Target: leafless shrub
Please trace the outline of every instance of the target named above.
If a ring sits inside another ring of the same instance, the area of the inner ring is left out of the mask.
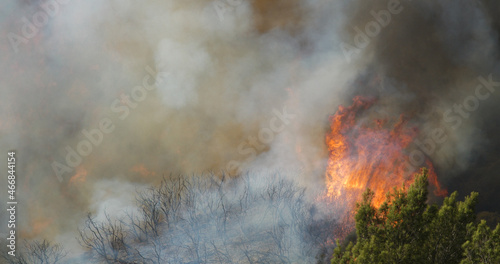
[[[112,220],[108,215],[105,222],[98,223],[89,215],[86,224],[80,231],[80,243],[86,248],[93,260],[105,263],[299,263],[314,263],[315,258],[332,234],[325,229],[325,233],[311,232],[312,228],[320,226],[319,221],[314,219],[314,207],[304,198],[304,190],[291,181],[275,175],[264,178],[241,177],[236,179],[211,175],[210,177],[178,177],[171,179],[164,179],[160,185],[139,193],[137,197],[138,214],[129,214],[123,219]],[[322,226],[332,226],[327,220]]]
[[[38,241],[40,240],[30,241],[25,240],[20,250],[17,252],[15,257],[7,254],[2,255],[7,264],[54,264],[61,263],[67,254],[67,253],[60,244],[52,244],[46,240]]]

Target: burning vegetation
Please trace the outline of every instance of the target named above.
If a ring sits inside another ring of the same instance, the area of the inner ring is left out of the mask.
[[[346,107],[340,106],[336,114],[331,117],[331,130],[326,136],[326,143],[328,147],[329,157],[326,173],[327,196],[334,200],[339,201],[351,209],[364,191],[368,188],[375,192],[373,202],[376,207],[380,206],[385,199],[386,194],[394,188],[412,183],[416,172],[412,171],[408,155],[405,150],[417,135],[418,129],[409,125],[405,117],[401,116],[396,120],[364,118],[376,99],[369,99],[357,96],[353,100],[353,105]],[[426,159],[425,163],[429,171],[429,178],[434,186],[436,195],[445,196],[448,192],[442,188],[435,173],[434,168],[430,160]]]

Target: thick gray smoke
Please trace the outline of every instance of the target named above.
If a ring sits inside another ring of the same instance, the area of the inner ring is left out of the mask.
[[[9,2],[0,16],[1,56],[0,86],[0,150],[17,152],[17,189],[19,229],[22,239],[45,237],[73,245],[77,227],[81,226],[88,211],[101,216],[105,210],[121,211],[132,207],[135,189],[158,183],[164,175],[193,174],[223,170],[233,175],[248,171],[291,170],[290,179],[307,188],[305,196],[313,201],[320,194],[327,155],[324,139],[328,128],[328,116],[334,113],[339,104],[349,104],[352,96],[363,95],[379,98],[371,114],[377,117],[397,117],[404,113],[419,130],[419,140],[408,152],[413,159],[412,166],[419,167],[424,154],[431,158],[443,182],[450,183],[476,164],[475,155],[480,152],[485,158],[496,146],[496,116],[500,75],[498,64],[498,5],[492,1],[404,1],[386,0],[368,1],[269,1],[199,0],[177,1],[77,1],[50,0]],[[0,201],[4,203],[7,196],[2,189]],[[6,163],[1,161],[0,169],[6,172]],[[492,183],[492,177],[481,182]],[[7,215],[2,211],[2,224]],[[485,159],[489,165],[494,158]]]
[[[316,3],[275,3],[236,1],[222,5],[209,1],[151,1],[146,4],[129,1],[45,1],[34,1],[8,5],[9,12],[2,17],[2,57],[2,150],[16,150],[18,166],[18,199],[23,205],[17,210],[20,238],[46,237],[69,245],[75,243],[74,237],[87,212],[102,216],[104,210],[121,211],[133,205],[134,189],[159,182],[163,175],[192,174],[224,170],[234,175],[245,171],[286,169],[303,176],[294,178],[303,186],[322,185],[324,159],[324,121],[339,101],[338,93],[350,78],[342,70],[343,56],[331,53],[324,56],[314,52],[309,39],[333,38],[333,31],[324,36],[314,28]],[[311,27],[308,37],[302,32]]]

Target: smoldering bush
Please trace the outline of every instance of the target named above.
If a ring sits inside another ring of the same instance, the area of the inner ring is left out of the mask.
[[[105,221],[100,222],[89,215],[85,225],[80,231],[80,243],[87,251],[88,256],[93,262],[114,263],[313,263],[319,260],[319,254],[323,254],[331,248],[333,220],[318,219],[314,205],[306,200],[304,193],[305,189],[297,186],[294,182],[277,175],[253,177],[246,176],[235,179],[224,177],[215,177],[177,177],[173,179],[164,179],[159,186],[138,193],[137,198],[138,213],[129,213],[124,217],[117,219],[107,216]]]

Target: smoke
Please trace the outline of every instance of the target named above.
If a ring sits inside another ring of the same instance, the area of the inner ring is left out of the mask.
[[[2,150],[16,150],[18,166],[18,198],[20,202],[18,216],[22,238],[46,237],[62,239],[81,225],[87,211],[100,215],[109,204],[116,212],[133,204],[134,193],[129,187],[157,183],[163,175],[190,174],[226,170],[233,174],[251,170],[272,170],[285,167],[314,173],[296,180],[309,187],[322,182],[322,163],[325,159],[323,143],[324,119],[336,105],[335,94],[350,77],[333,73],[342,66],[342,58],[332,53],[320,59],[303,30],[317,22],[313,15],[315,4],[294,2],[267,4],[261,1],[241,3],[222,12],[211,1],[151,1],[147,5],[130,1],[85,1],[34,1],[29,3],[11,4],[12,15],[3,19],[2,34],[12,36],[3,43],[2,100]],[[319,39],[322,33],[311,30],[310,34]],[[50,15],[45,8],[45,3],[51,3]],[[109,182],[113,182],[113,189],[109,190]],[[332,94],[326,101],[325,94]]]
[[[304,189],[276,174],[252,174],[234,179],[224,178],[220,179],[212,175],[173,178],[164,181],[157,187],[140,192],[138,199],[139,212],[129,213],[119,221],[108,215],[103,219],[88,218],[81,232],[81,243],[93,249],[86,262],[96,262],[91,259],[104,259],[121,262],[140,262],[148,260],[158,263],[186,263],[191,262],[204,263],[208,262],[235,263],[257,262],[272,263],[313,263],[321,258],[318,253],[332,247],[332,226],[334,219],[325,220],[322,216],[317,214],[316,206],[308,202],[304,196]]]
[[[224,170],[233,175],[247,171],[287,169],[295,172],[290,177],[308,190],[308,197],[314,197],[324,182],[323,176],[327,155],[324,141],[328,118],[341,103],[349,103],[352,96],[361,94],[378,98],[375,115],[390,116],[408,115],[419,128],[422,145],[431,140],[426,151],[415,144],[414,150],[429,156],[438,169],[438,174],[451,183],[474,164],[475,153],[487,153],[497,145],[495,122],[498,93],[490,92],[489,98],[472,100],[482,79],[500,80],[497,58],[498,40],[498,8],[493,1],[461,2],[460,6],[448,1],[402,1],[395,7],[393,1],[271,1],[150,1],[146,4],[132,1],[62,1],[51,0],[9,3],[0,17],[2,41],[0,144],[2,151],[16,150],[20,231],[23,238],[47,237],[64,239],[80,225],[88,211],[98,214],[104,210],[103,203],[118,208],[129,208],[133,203],[132,187],[159,183],[163,175],[192,174]],[[381,29],[358,48],[356,42],[363,41],[355,27],[365,34],[365,26],[375,20]],[[389,9],[391,20],[383,27],[372,14]],[[455,111],[455,103],[467,106],[467,118]],[[435,129],[443,129],[447,140],[434,140]],[[357,51],[346,50],[346,43]],[[490,90],[481,88],[480,96]]]
[[[449,1],[371,1],[367,3],[357,1],[350,3],[347,16],[345,38],[353,45],[358,41],[357,57],[351,62],[361,66],[363,70],[351,94],[366,94],[379,98],[379,115],[397,116],[403,114],[419,128],[420,137],[409,152],[414,167],[422,164],[424,155],[429,156],[437,168],[439,177],[446,183],[465,192],[475,190],[468,187],[462,186],[459,180],[465,174],[478,174],[470,170],[495,159],[497,146],[495,118],[490,114],[498,111],[498,92],[494,91],[499,87],[498,42],[498,7],[488,1],[461,1],[458,5]],[[488,184],[498,185],[492,176],[488,176],[475,185],[489,186]],[[367,39],[368,45],[364,45],[363,36]]]

